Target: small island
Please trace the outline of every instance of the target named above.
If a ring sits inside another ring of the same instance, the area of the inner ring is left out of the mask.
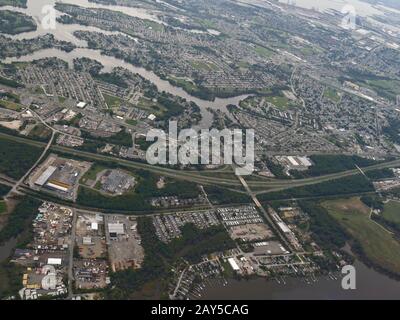
[[[30,17],[22,13],[10,11],[9,10],[0,11],[0,32],[11,35],[15,35],[21,33],[33,31],[37,30],[37,26],[34,20]]]
[[[0,7],[3,6],[10,6],[26,8],[27,6],[27,0],[0,0]]]

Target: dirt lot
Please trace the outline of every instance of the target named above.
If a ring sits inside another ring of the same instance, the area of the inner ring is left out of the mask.
[[[267,239],[272,237],[273,235],[272,231],[269,229],[267,225],[263,224],[249,224],[245,225],[241,225],[239,226],[230,227],[230,234],[232,238],[232,239],[236,240],[237,239],[242,239],[245,241],[249,241],[262,240]]]

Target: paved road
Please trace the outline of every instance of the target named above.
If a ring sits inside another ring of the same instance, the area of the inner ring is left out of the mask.
[[[179,289],[180,285],[185,273],[186,273],[187,269],[191,267],[188,267],[184,269],[181,274],[179,278],[176,286],[173,293],[170,297],[171,299],[175,299],[176,297],[177,292]]]
[[[72,300],[73,294],[73,282],[74,278],[73,273],[73,266],[74,250],[76,239],[76,227],[77,215],[76,211],[73,207],[72,209],[73,213],[73,217],[71,235],[71,242],[69,248],[69,253],[68,274],[68,298]]]
[[[220,177],[216,174],[212,176],[213,171],[200,171],[178,170],[156,166],[134,161],[117,158],[110,156],[92,153],[60,146],[48,146],[49,149],[71,155],[85,158],[89,160],[93,160],[113,162],[130,168],[146,170],[155,173],[165,176],[181,180],[185,180],[204,185],[214,185],[226,188],[233,188],[243,185],[232,174],[232,178]],[[255,190],[254,192],[256,195],[275,191],[279,191],[295,187],[316,184],[322,182],[338,179],[354,175],[360,174],[359,169],[355,169],[337,173],[304,179],[294,180],[283,180],[267,178],[262,178],[258,177],[257,180],[250,180],[247,182],[248,186]],[[362,168],[365,173],[372,170],[400,166],[400,159],[396,160]],[[0,137],[6,138],[14,141],[44,147],[44,143],[23,138],[0,133]]]
[[[13,187],[5,197],[5,199],[9,198],[12,194],[20,193],[18,191],[18,188],[23,182],[31,173],[42,160],[50,148],[54,139],[55,133],[53,130],[52,135],[43,152],[35,163],[25,174]]]
[[[239,180],[250,196],[258,209],[260,210],[269,224],[280,238],[282,242],[287,246],[285,247],[289,249],[293,252],[296,252],[295,251],[290,243],[284,234],[276,224],[269,214],[264,208],[256,196],[251,190],[244,178],[241,176],[237,176]]]

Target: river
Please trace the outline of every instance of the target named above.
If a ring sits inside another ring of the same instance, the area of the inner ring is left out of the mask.
[[[11,37],[17,39],[26,39],[33,38],[48,33],[53,34],[56,39],[68,41],[76,45],[78,48],[69,53],[55,49],[50,49],[40,50],[28,55],[19,57],[13,57],[2,60],[3,63],[30,61],[50,57],[58,57],[66,61],[71,65],[74,58],[83,57],[94,59],[100,62],[105,66],[102,72],[109,72],[115,67],[122,67],[139,74],[156,85],[158,89],[184,98],[197,104],[201,108],[202,119],[198,127],[201,128],[209,128],[213,120],[213,114],[206,109],[220,110],[228,114],[226,106],[230,104],[237,105],[240,101],[245,99],[249,95],[242,95],[224,99],[218,98],[213,101],[209,101],[197,98],[187,93],[181,88],[173,86],[169,82],[158,77],[155,73],[139,67],[136,67],[122,60],[108,56],[102,55],[100,51],[86,48],[87,43],[76,38],[73,33],[79,30],[95,31],[107,34],[115,34],[119,32],[104,31],[98,28],[78,25],[68,25],[57,23],[55,29],[44,30],[39,22],[38,29],[33,32],[24,33]],[[86,0],[68,0],[62,2],[90,8],[105,8],[116,11],[123,12],[129,15],[144,19],[148,19],[159,22],[155,12],[150,12],[143,9],[101,5],[90,3]],[[16,8],[7,6],[0,8],[0,10],[10,9],[19,11],[35,18],[37,22],[43,17],[42,8],[47,5],[54,6],[56,0],[28,0],[26,9],[22,8]],[[213,33],[213,29],[208,32]]]
[[[332,299],[398,299],[400,295],[400,282],[391,279],[369,268],[357,260],[355,264],[357,271],[357,290],[344,291],[340,285],[340,280],[335,281],[324,279],[310,285],[298,279],[287,279],[287,284],[283,285],[273,281],[267,281],[261,278],[248,281],[238,281],[230,280],[227,286],[209,286],[204,290],[203,298],[208,299]],[[57,39],[71,42],[80,47],[68,53],[55,49],[41,50],[29,55],[17,58],[7,58],[3,62],[8,63],[16,61],[30,61],[43,58],[56,56],[71,64],[73,59],[79,57],[87,57],[100,61],[104,66],[103,72],[111,71],[113,67],[122,67],[139,74],[157,85],[159,90],[168,92],[194,102],[201,108],[203,117],[200,127],[205,128],[209,126],[212,120],[212,116],[206,108],[225,111],[228,104],[237,104],[248,96],[244,95],[227,99],[217,99],[212,102],[193,97],[180,88],[173,86],[167,81],[161,79],[152,72],[132,65],[121,60],[112,57],[101,55],[100,51],[85,48],[86,44],[73,36],[73,31],[82,30],[106,32],[97,28],[74,25],[57,24],[56,30],[43,30],[40,23],[37,31],[14,36],[19,39],[35,37],[47,33],[52,33]],[[141,18],[157,21],[157,16],[142,9],[113,6],[111,7],[90,3],[86,0],[69,0],[64,2],[79,5],[85,7],[106,8],[118,11]],[[42,15],[41,11],[44,5],[54,5],[55,0],[28,0],[28,9],[17,9],[17,10],[33,17],[39,22]],[[347,1],[327,1],[297,0],[297,5],[317,7],[323,10],[333,7],[340,10]],[[15,240],[12,240],[0,247],[0,262],[8,257],[15,245]],[[375,14],[378,9],[369,6],[369,10],[362,9],[361,13]],[[356,0],[351,0],[350,3],[362,3]],[[16,9],[9,7],[4,7],[0,9]]]
[[[298,300],[325,300],[348,299],[356,300],[365,299],[383,299],[392,300],[400,298],[400,282],[392,279],[369,268],[359,261],[355,261],[354,265],[356,269],[356,290],[343,290],[341,286],[341,278],[334,280],[320,277],[316,283],[308,284],[299,279],[293,278],[285,278],[286,284],[279,284],[275,281],[268,281],[262,278],[246,281],[229,280],[227,286],[208,284],[202,294],[202,299],[219,300],[217,299],[240,300]]]
[[[380,5],[376,5],[374,6],[366,2],[359,0],[279,0],[279,2],[284,3],[293,3],[297,6],[308,9],[314,9],[320,11],[325,11],[331,9],[335,10],[340,12],[345,6],[350,6],[354,7],[356,14],[360,16],[367,17],[375,15],[381,15],[385,10],[396,12],[400,11]],[[251,1],[258,1],[256,0],[248,0]]]

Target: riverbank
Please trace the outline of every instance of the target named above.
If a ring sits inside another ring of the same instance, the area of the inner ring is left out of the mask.
[[[304,279],[294,278],[285,278],[286,284],[276,282],[275,280],[268,280],[264,278],[259,278],[252,280],[241,280],[241,281],[230,279],[226,285],[208,284],[203,292],[201,300],[216,300],[220,299],[235,300],[311,300],[330,300],[343,299],[358,300],[365,299],[370,300],[374,299],[381,300],[385,299],[394,300],[398,300],[400,293],[400,282],[396,281],[369,268],[360,261],[356,260],[354,264],[356,271],[356,290],[343,290],[341,286],[341,278],[334,280],[324,277],[319,277],[317,282],[307,284]]]

